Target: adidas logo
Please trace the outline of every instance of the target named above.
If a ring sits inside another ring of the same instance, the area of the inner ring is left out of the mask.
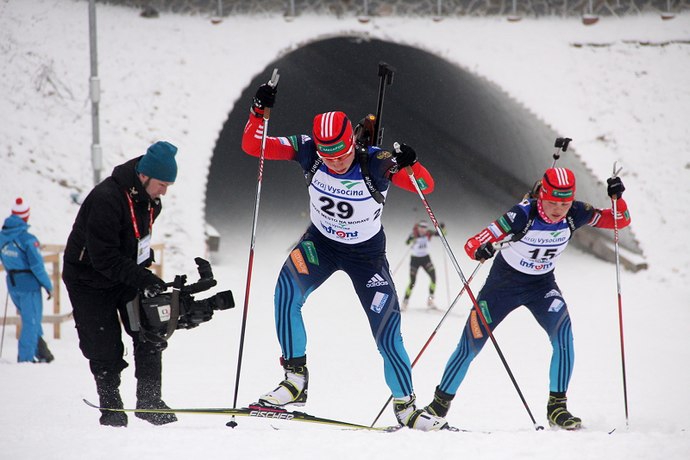
[[[558,290],[554,289],[551,289],[544,297],[544,298],[548,298],[558,296],[559,296],[560,298],[561,294]]]
[[[389,285],[389,283],[377,273],[367,282],[366,287],[369,288],[381,286],[385,286]]]

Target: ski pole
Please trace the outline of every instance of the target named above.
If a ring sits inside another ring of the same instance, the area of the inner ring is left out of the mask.
[[[435,227],[453,265],[461,279],[473,304],[473,307],[493,344],[519,396],[536,430],[543,430],[543,426],[538,425],[503,354],[492,332],[464,275],[452,251],[445,236],[440,230],[438,222],[426,198],[420,189],[411,167],[407,166],[405,169],[409,178],[422,202],[426,211]],[[400,146],[396,141],[394,148],[396,152],[400,152]]]
[[[7,312],[9,296],[9,291],[8,291],[6,296],[6,300],[4,310],[3,322],[2,331],[2,336],[0,340],[0,358],[2,355],[4,344],[5,328],[6,326]]]
[[[402,265],[405,260],[407,259],[407,255],[409,254],[411,250],[411,246],[409,246],[396,266],[393,271],[391,276],[393,276],[394,277],[396,273]]]
[[[555,167],[556,163],[560,158],[560,152],[566,152],[568,148],[569,144],[572,140],[571,138],[564,137],[559,137],[555,139],[554,146],[556,150],[555,150],[552,156],[553,160],[551,168]],[[538,198],[541,185],[541,179],[538,179],[533,185],[531,190],[524,195],[523,199]]]
[[[443,258],[444,272],[445,278],[446,290],[447,302],[450,302],[450,289],[449,274],[447,260],[446,258]]]
[[[466,290],[466,285],[462,288],[441,319],[411,364],[413,369],[419,359],[435,336],[437,332],[459,299]],[[385,403],[376,417],[370,426],[373,427],[376,423],[392,400],[393,396],[391,395]],[[483,262],[480,262],[473,271],[468,281],[470,283],[481,266]]]
[[[263,129],[260,152],[257,181],[256,193],[251,234],[251,239],[248,263],[243,313],[240,338],[233,404],[233,409],[236,408],[241,370],[244,343],[248,313],[249,298],[253,265],[259,207],[265,155],[265,149],[271,108],[265,106],[263,118]],[[278,69],[276,67],[268,84],[275,88],[279,79]],[[234,415],[231,421],[225,424],[233,428],[237,426]]]
[[[569,144],[572,140],[571,138],[562,138],[560,137],[555,140],[554,146],[556,149],[553,155],[553,162],[551,168],[554,168],[557,161],[560,157],[560,151],[566,152]]]
[[[625,359],[624,334],[623,321],[621,288],[620,275],[619,240],[619,233],[617,221],[618,220],[617,203],[618,196],[611,198],[612,204],[612,209],[614,217],[614,241],[615,257],[616,273],[617,295],[619,326],[620,344],[622,371],[624,402],[626,429],[629,427],[629,414],[628,409],[627,386]],[[623,167],[616,169],[617,164],[614,161],[612,178],[617,177]]]

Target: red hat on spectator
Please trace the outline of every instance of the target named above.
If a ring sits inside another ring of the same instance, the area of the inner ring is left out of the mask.
[[[18,216],[27,222],[30,215],[30,208],[28,204],[24,202],[24,200],[20,197],[16,199],[15,203],[12,209],[12,214]]]

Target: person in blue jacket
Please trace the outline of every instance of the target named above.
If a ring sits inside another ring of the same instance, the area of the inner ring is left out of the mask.
[[[21,198],[17,198],[12,209],[12,213],[4,222],[0,236],[0,258],[7,274],[6,279],[9,294],[20,313],[22,321],[22,327],[18,345],[18,362],[26,362],[43,363],[52,361],[53,357],[42,338],[43,333],[41,324],[43,311],[41,288],[47,290],[49,300],[52,295],[52,283],[45,269],[38,239],[28,231],[29,226],[27,222],[30,214],[30,208]]]

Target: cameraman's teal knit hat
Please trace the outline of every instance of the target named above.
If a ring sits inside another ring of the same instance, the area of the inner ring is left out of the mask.
[[[172,144],[165,141],[160,141],[155,143],[148,148],[146,153],[139,162],[137,168],[137,172],[158,180],[165,182],[175,182],[177,173],[177,165],[175,160],[175,156],[177,152],[177,147]]]

